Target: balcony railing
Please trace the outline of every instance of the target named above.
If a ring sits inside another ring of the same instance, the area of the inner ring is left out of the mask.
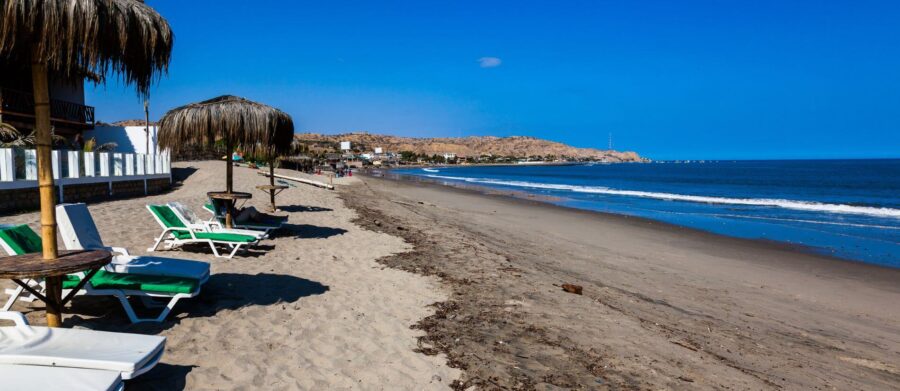
[[[50,101],[51,121],[88,125],[94,126],[94,107],[82,105],[77,103],[53,99]],[[5,88],[0,88],[0,114],[5,114],[29,118],[34,118],[34,97],[32,93]]]

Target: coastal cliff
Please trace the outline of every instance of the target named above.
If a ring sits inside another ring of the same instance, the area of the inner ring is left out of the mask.
[[[386,151],[396,152],[407,151],[427,155],[452,153],[462,157],[474,157],[486,155],[523,157],[534,156],[550,156],[600,160],[604,159],[611,162],[640,162],[645,160],[635,152],[627,151],[603,150],[591,148],[578,148],[557,142],[524,136],[499,137],[489,136],[474,136],[458,138],[418,138],[362,133],[354,133],[331,135],[307,133],[295,135],[301,141],[317,145],[321,148],[337,144],[342,141],[350,141],[354,150],[370,151],[379,146]]]

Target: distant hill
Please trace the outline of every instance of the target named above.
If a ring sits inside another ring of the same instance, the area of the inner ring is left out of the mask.
[[[353,149],[362,152],[370,152],[379,146],[387,152],[409,151],[428,155],[452,153],[462,157],[475,157],[484,155],[526,157],[531,156],[546,156],[603,159],[613,162],[634,162],[643,160],[637,153],[574,147],[564,144],[532,137],[516,136],[507,137],[477,136],[458,138],[418,138],[362,133],[354,133],[331,135],[307,133],[295,135],[298,139],[318,150],[336,148],[340,141],[350,141]]]

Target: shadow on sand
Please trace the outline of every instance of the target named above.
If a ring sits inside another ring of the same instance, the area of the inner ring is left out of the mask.
[[[324,294],[329,291],[329,287],[318,282],[289,275],[262,273],[254,275],[228,273],[212,274],[198,297],[180,300],[175,308],[163,323],[149,323],[131,324],[118,301],[110,297],[77,297],[69,311],[76,313],[64,321],[65,327],[79,326],[94,330],[112,331],[145,334],[157,334],[179,323],[181,319],[211,317],[224,310],[234,311],[253,306],[268,306],[293,303],[304,297]],[[185,388],[187,374],[193,370],[194,366],[172,365],[161,363],[147,373],[127,383],[129,390],[181,390]],[[145,309],[138,300],[130,300],[139,316],[148,317],[158,314],[157,309]],[[85,319],[78,315],[84,315],[96,317],[92,319]]]
[[[217,273],[211,275],[209,281],[203,286],[200,294],[196,297],[179,301],[175,308],[163,323],[148,323],[130,324],[119,302],[112,297],[84,296],[77,297],[73,302],[74,315],[65,321],[67,328],[76,325],[96,330],[131,332],[145,334],[156,334],[178,323],[181,319],[190,318],[212,317],[222,310],[238,310],[246,307],[293,303],[304,297],[323,294],[328,291],[329,287],[318,282],[294,276],[264,273],[254,275],[229,273]],[[145,309],[138,299],[131,302],[139,316],[148,317],[158,314],[159,309]],[[78,315],[92,316],[97,318],[86,320]]]
[[[293,236],[300,239],[322,239],[344,234],[347,230],[341,228],[323,227],[306,224],[295,224],[285,223],[277,236]]]
[[[236,253],[232,259],[222,258],[218,258],[225,261],[237,260],[241,258],[258,258],[275,249],[275,245],[267,244],[258,244],[251,247],[243,247]],[[202,243],[189,243],[172,250],[164,250],[160,251],[160,256],[177,257],[177,255],[164,255],[168,252],[173,254],[179,251],[207,254],[211,256],[214,255],[208,244]],[[217,246],[217,250],[222,256],[229,254],[232,250],[224,246]]]
[[[172,167],[171,170],[172,175],[172,179],[174,183],[180,183],[182,182],[196,172],[198,169],[194,167],[190,166],[191,167]]]
[[[291,213],[298,212],[327,212],[334,210],[330,208],[319,207],[315,206],[297,205],[284,205],[277,208],[282,211]]]
[[[126,382],[126,388],[130,391],[153,391],[184,390],[186,386],[186,377],[192,371],[195,366],[173,365],[160,363],[150,371],[132,380]]]

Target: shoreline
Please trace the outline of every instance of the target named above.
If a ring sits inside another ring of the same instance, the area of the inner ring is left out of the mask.
[[[398,236],[414,246],[411,252],[378,259],[382,265],[438,278],[453,291],[448,300],[433,304],[437,312],[414,326],[427,333],[419,339],[419,352],[427,354],[446,353],[450,367],[462,369],[465,375],[451,386],[459,391],[474,385],[483,388],[540,389],[549,387],[615,389],[749,389],[805,389],[821,387],[844,389],[887,389],[900,384],[900,368],[891,363],[900,351],[900,330],[894,321],[900,312],[893,304],[900,300],[900,271],[801,252],[775,244],[729,237],[648,220],[562,207],[542,202],[418,182],[362,177],[362,183],[340,191],[346,205],[358,211],[355,223],[372,230]],[[566,282],[584,286],[583,296],[563,292],[560,286]]]
[[[559,197],[536,195],[523,191],[492,188],[478,184],[442,182],[437,179],[394,173],[389,176],[376,177],[370,174],[361,174],[367,177],[388,180],[410,182],[441,188],[472,193],[487,196],[500,197],[527,203],[531,205],[558,208],[564,210],[598,215],[613,219],[621,219],[636,222],[640,224],[661,226],[670,229],[681,230],[699,235],[708,235],[714,240],[728,239],[740,242],[749,242],[775,249],[790,251],[819,258],[824,261],[838,262],[837,268],[844,263],[878,269],[896,271],[900,269],[820,252],[815,247],[801,244],[761,238],[744,238],[722,234],[701,229],[643,217],[617,213],[578,208],[559,204],[553,201],[563,200]]]

